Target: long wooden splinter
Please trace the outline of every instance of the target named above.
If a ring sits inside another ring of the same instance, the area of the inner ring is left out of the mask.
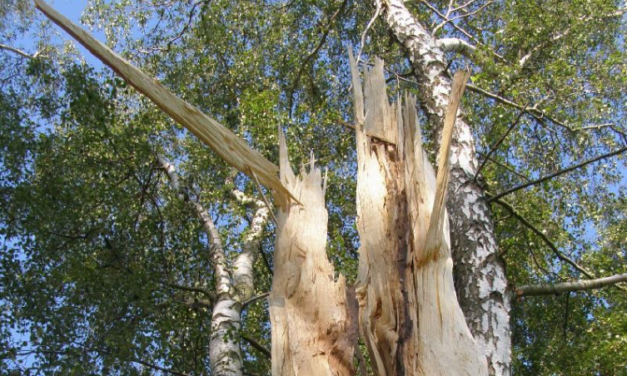
[[[35,0],[36,7],[51,20],[62,28],[105,64],[111,68],[122,78],[137,90],[146,96],[161,109],[177,122],[189,130],[221,157],[225,162],[253,178],[258,178],[259,182],[274,192],[279,206],[284,207],[290,199],[297,201],[281,182],[278,176],[278,167],[268,160],[261,154],[251,148],[241,139],[228,129],[218,122],[205,114],[196,107],[181,99],[159,83],[128,62],[92,36],[87,32],[63,16],[42,0]]]

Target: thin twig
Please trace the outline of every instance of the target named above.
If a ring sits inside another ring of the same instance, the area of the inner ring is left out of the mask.
[[[303,61],[298,72],[297,73],[290,90],[288,107],[290,112],[293,104],[293,94],[307,65],[308,65],[311,59],[316,56],[316,55],[325,43],[327,38],[336,19],[346,6],[349,0],[344,0],[340,6],[334,13],[331,17],[323,34],[318,44],[308,55]]]
[[[256,296],[249,299],[243,303],[242,304],[242,310],[246,309],[247,306],[261,299],[268,297],[270,293],[268,292],[261,294]]]
[[[525,113],[524,109],[519,112],[518,116],[517,116],[514,121],[508,129],[499,139],[489,151],[485,157],[482,163],[478,169],[474,177],[473,181],[476,182],[477,178],[485,165],[493,153],[499,148],[501,144],[509,134],[518,124],[520,120]]]
[[[528,221],[519,213],[516,210],[512,205],[502,200],[498,199],[493,199],[492,201],[502,206],[511,213],[512,216],[519,220],[522,224],[528,228],[542,239],[543,241],[551,250],[556,256],[559,259],[567,263],[587,277],[591,279],[595,278],[593,274],[578,264],[573,260],[562,253],[558,249],[553,243],[543,232],[538,229]],[[488,193],[485,194],[489,197],[491,196]]]
[[[206,296],[211,302],[215,301],[215,294],[212,292],[204,288],[177,284],[176,283],[160,282],[162,284],[169,287],[179,290],[190,292],[195,292],[200,293]]]
[[[474,11],[458,16],[451,18],[449,18],[449,12],[445,15],[444,16],[445,21],[439,24],[433,29],[432,34],[435,34],[441,28],[447,24],[457,20],[465,18],[476,14],[492,3],[494,1],[488,1],[480,7]]]
[[[561,170],[533,181],[517,186],[506,191],[495,195],[492,198],[488,199],[488,203],[499,199],[514,192],[549,180],[561,175],[572,171],[598,161],[620,154],[627,151],[627,146],[620,149],[610,153],[604,154],[570,167]]]
[[[252,169],[250,169],[250,172],[257,187],[262,197],[262,199],[272,217],[275,224],[277,224],[277,219],[264,193],[263,192],[261,185],[256,175]]]
[[[271,359],[271,351],[261,344],[261,343],[254,339],[243,334],[239,336],[241,337],[240,338],[250,344],[251,346],[259,351],[269,359]]]
[[[486,159],[487,159],[501,167],[521,178],[528,182],[531,180],[526,176],[518,172],[511,167],[506,165],[491,157],[487,157]],[[486,157],[486,155],[485,154],[481,152],[477,152],[478,154],[483,156]]]

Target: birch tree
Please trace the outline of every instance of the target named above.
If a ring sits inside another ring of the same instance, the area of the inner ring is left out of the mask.
[[[614,189],[621,172],[613,166],[623,152],[618,114],[622,97],[615,34],[622,22],[622,8],[610,3],[545,5],[513,2],[383,2],[365,5],[348,2],[237,3],[199,1],[188,4],[94,3],[85,15],[88,23],[103,25],[109,46],[125,51],[126,63],[81,30],[61,24],[127,82],[158,106],[154,107],[112,74],[97,73],[77,62],[71,48],[62,54],[51,44],[22,45],[9,34],[0,47],[7,69],[2,93],[3,127],[3,227],[2,301],[8,312],[2,326],[7,370],[73,373],[265,374],[304,373],[356,374],[508,374],[512,367],[522,374],[614,372],[621,367],[620,327],[624,310],[624,264],[621,259],[622,204]],[[452,100],[451,73],[466,64],[474,70],[461,111],[445,116]],[[557,349],[561,339],[590,362],[572,362]],[[510,365],[509,303],[513,302],[514,364]],[[351,70],[345,53],[348,41],[361,53]],[[10,2],[5,7],[29,20],[33,10]],[[604,239],[598,243],[580,231],[593,223]],[[565,61],[585,62],[589,70],[567,68]],[[140,40],[129,31],[134,19],[143,30]],[[563,14],[563,24],[547,21],[548,14]],[[592,42],[602,53],[580,50]],[[451,170],[448,194],[444,190],[449,161]],[[174,123],[185,126],[193,135],[184,136]],[[304,168],[294,176],[289,161]],[[416,90],[417,101],[403,92]],[[537,294],[561,294],[551,300]]]

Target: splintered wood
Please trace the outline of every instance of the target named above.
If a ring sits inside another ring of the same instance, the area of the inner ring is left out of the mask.
[[[111,68],[128,83],[148,98],[178,123],[185,127],[219,155],[225,162],[253,178],[257,178],[266,187],[274,192],[278,205],[283,207],[289,199],[289,193],[281,183],[278,177],[278,167],[272,163],[259,153],[251,148],[241,139],[228,129],[192,105],[181,99],[167,89],[162,85],[125,60],[106,46],[98,41],[88,33],[57,12],[42,0],[35,0],[36,7],[45,15],[68,33],[105,64]]]
[[[324,375],[347,376],[353,374],[353,356],[358,332],[355,316],[356,304],[349,294],[345,278],[341,275],[336,280],[333,266],[327,259],[326,250],[328,214],[325,205],[325,186],[320,169],[315,166],[313,156],[307,172],[303,166],[299,178],[294,175],[290,166],[284,136],[280,131],[280,174],[283,183],[303,205],[294,203],[285,209],[279,209],[274,261],[274,278],[269,300],[272,329],[272,374],[284,376],[297,375]]]
[[[440,169],[437,178],[422,148],[421,132],[417,120],[414,97],[406,96],[402,107],[400,99],[396,104],[389,105],[383,73],[383,61],[377,60],[373,68],[364,73],[364,94],[354,58],[350,55],[354,91],[358,169],[357,194],[358,228],[361,243],[357,293],[360,331],[377,375],[488,375],[486,358],[472,337],[456,297],[453,280],[448,221],[445,209],[450,142],[459,102],[468,74],[457,73],[443,133],[439,158]]]

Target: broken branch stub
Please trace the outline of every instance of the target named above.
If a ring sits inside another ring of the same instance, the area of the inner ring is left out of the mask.
[[[414,97],[406,96],[403,107],[400,100],[390,105],[386,92],[382,61],[377,60],[373,68],[364,72],[364,84],[366,88],[362,97],[361,87],[355,87],[356,131],[358,166],[357,194],[358,228],[361,243],[357,290],[360,330],[377,375],[488,375],[487,360],[471,335],[456,297],[453,280],[448,221],[445,209],[449,152],[453,126],[467,74],[457,74],[441,144],[438,179],[422,148],[421,131],[417,120]],[[354,86],[361,85],[357,68],[353,58],[349,55]],[[366,113],[362,128],[359,120]]]
[[[284,136],[280,131],[280,162],[282,182],[304,205],[292,203],[287,207],[278,211],[276,236],[274,277],[269,300],[272,335],[272,374],[284,376],[346,376],[353,375],[353,356],[357,339],[356,304],[343,274],[336,281],[334,267],[327,258],[326,249],[328,213],[325,207],[325,183],[319,168],[315,167],[313,157],[307,172],[304,167],[296,178],[289,164]]]
[[[268,160],[261,154],[251,148],[241,139],[228,129],[215,120],[203,113],[199,109],[178,97],[158,82],[147,75],[97,40],[87,32],[57,12],[42,0],[35,0],[36,7],[51,20],[62,28],[130,85],[143,94],[177,122],[189,130],[221,157],[225,162],[254,179],[255,175],[263,185],[274,192],[279,206],[284,207],[288,203],[290,196],[289,192],[283,185],[278,177],[278,167]]]

